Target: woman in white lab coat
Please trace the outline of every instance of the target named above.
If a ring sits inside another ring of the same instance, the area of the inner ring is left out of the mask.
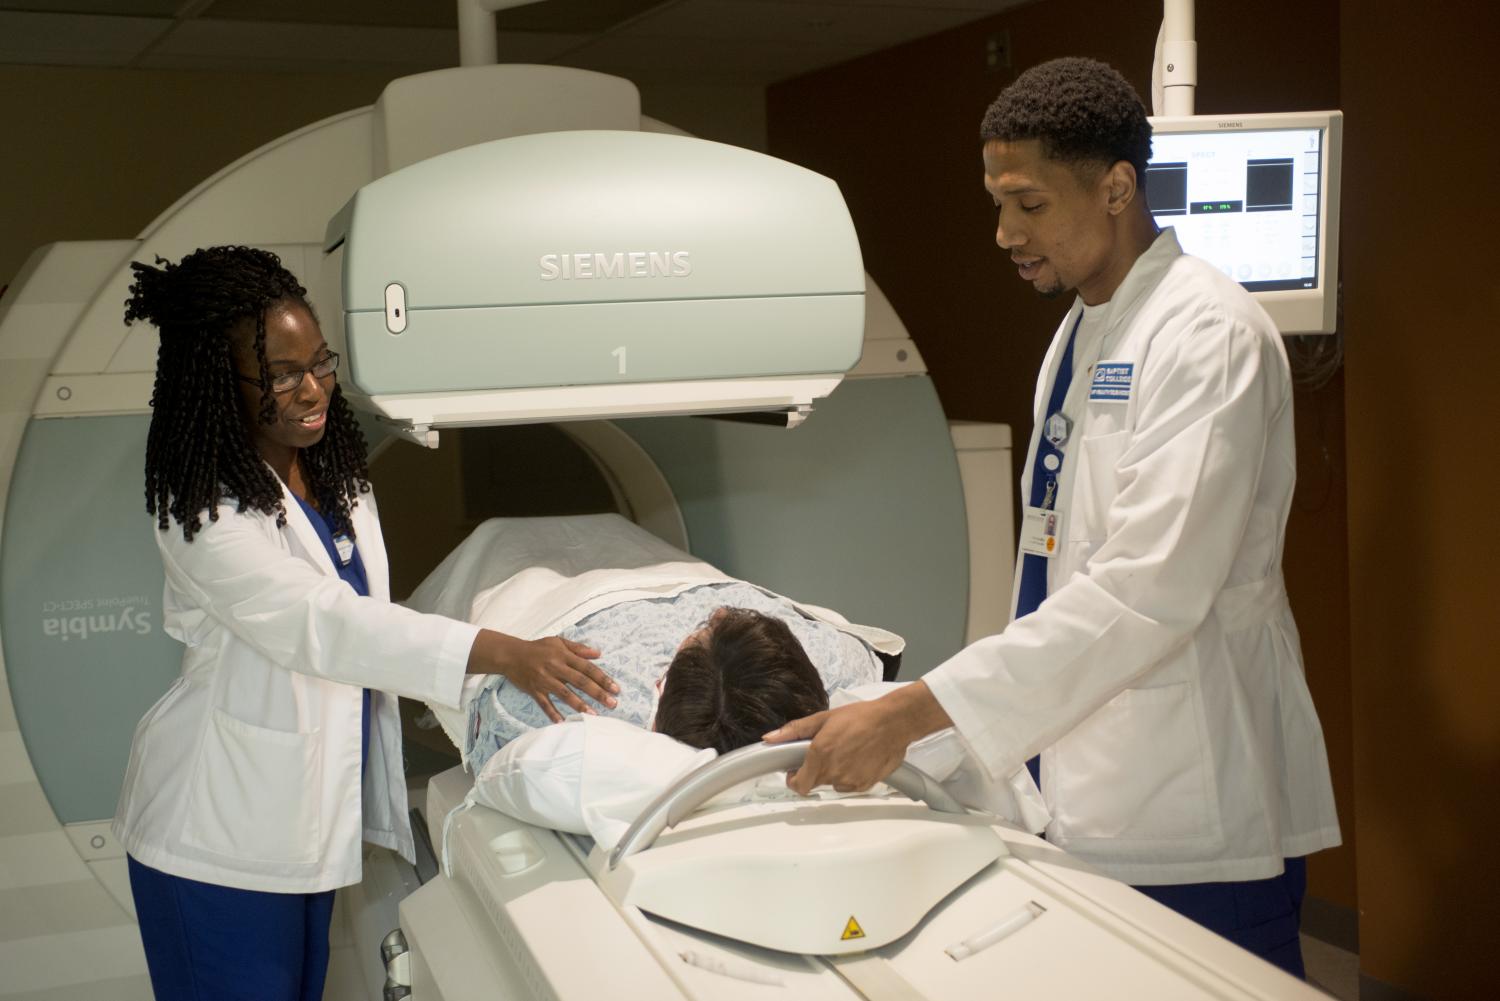
[[[148,319],[161,334],[146,461],[146,494],[165,571],[165,630],[185,644],[182,675],[137,726],[114,829],[128,853],[132,886],[156,998],[316,999],[323,993],[333,889],[360,881],[362,839],[413,856],[401,755],[397,694],[457,706],[465,673],[501,674],[559,718],[554,701],[587,712],[581,693],[608,705],[613,684],[589,659],[598,652],[554,637],[532,642],[389,604],[386,560],[360,432],[335,380],[339,357],[328,348],[301,286],[272,253],[241,247],[218,247],[157,267],[137,263],[125,320]]]

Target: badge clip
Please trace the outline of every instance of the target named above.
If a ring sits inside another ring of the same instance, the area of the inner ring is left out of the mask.
[[[1054,449],[1061,450],[1069,438],[1074,424],[1064,413],[1058,412],[1048,417],[1044,425],[1043,436]]]

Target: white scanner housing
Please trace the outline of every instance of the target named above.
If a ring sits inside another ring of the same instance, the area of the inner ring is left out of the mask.
[[[364,407],[429,445],[437,428],[583,417],[779,410],[794,424],[859,361],[863,338],[865,278],[853,224],[835,182],[810,171],[745,149],[680,136],[638,132],[580,131],[519,136],[466,147],[413,164],[363,186],[329,224],[326,241],[326,288],[341,288],[342,332],[329,323],[330,341],[348,356],[344,389]]]

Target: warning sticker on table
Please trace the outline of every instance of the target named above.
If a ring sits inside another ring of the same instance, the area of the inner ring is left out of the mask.
[[[864,938],[865,934],[855,917],[851,915],[847,922],[841,937],[842,941]]]

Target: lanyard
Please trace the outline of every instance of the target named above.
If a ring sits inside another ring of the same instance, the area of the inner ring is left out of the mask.
[[[1055,509],[1057,483],[1064,457],[1063,448],[1071,432],[1072,422],[1061,413],[1073,376],[1074,349],[1083,314],[1080,309],[1055,376],[1046,412],[1047,416],[1038,439],[1032,472],[1030,506],[1047,513]],[[1023,557],[1015,614],[1019,618],[1034,612],[1047,597],[1047,557],[1028,550]],[[1027,761],[1027,768],[1040,789],[1039,755]],[[1029,511],[1023,522],[1023,549],[1027,523],[1033,519]]]
[[[1073,377],[1074,349],[1083,314],[1080,309],[1055,376],[1043,426],[1038,442],[1032,476],[1030,503],[1032,507],[1050,510],[1055,508],[1057,483],[1064,458],[1063,448],[1071,432],[1072,421],[1061,412]]]

